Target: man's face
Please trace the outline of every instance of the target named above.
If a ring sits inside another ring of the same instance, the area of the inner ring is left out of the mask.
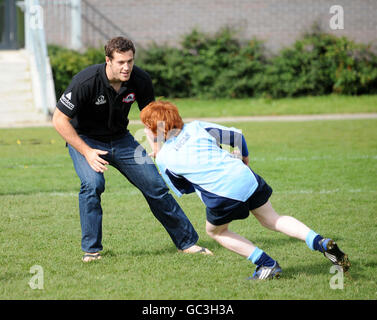
[[[106,56],[106,61],[108,69],[108,76],[110,81],[119,81],[124,82],[129,80],[134,64],[134,57],[133,52],[134,51],[130,50],[125,52],[114,52],[112,60]]]

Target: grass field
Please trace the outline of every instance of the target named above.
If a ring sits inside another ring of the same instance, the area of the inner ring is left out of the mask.
[[[106,172],[106,190],[101,201],[104,209],[103,230],[103,260],[88,264],[81,263],[80,232],[77,195],[79,183],[63,141],[52,128],[0,129],[1,168],[0,191],[0,248],[2,255],[0,262],[0,299],[239,299],[376,299],[377,240],[377,180],[377,120],[244,123],[226,123],[242,129],[248,141],[252,167],[275,189],[271,201],[279,213],[294,216],[325,236],[334,238],[349,255],[352,265],[350,272],[344,278],[343,289],[331,289],[330,282],[335,275],[330,272],[331,263],[319,253],[310,251],[304,243],[262,228],[253,217],[232,223],[231,229],[247,237],[279,261],[284,273],[281,279],[275,281],[255,282],[245,281],[254,268],[249,262],[219,246],[205,234],[205,212],[202,204],[194,194],[178,199],[200,236],[199,244],[206,246],[215,253],[213,257],[179,254],[164,229],[153,217],[140,193],[113,168]],[[36,265],[43,267],[43,289],[33,289],[28,285],[33,275],[29,269]],[[141,126],[133,125],[129,128],[136,136]]]
[[[377,112],[377,95],[352,96],[328,95],[322,96],[293,98],[273,99],[258,98],[246,99],[225,99],[211,100],[189,99],[170,99],[179,107],[182,118],[211,117],[247,116],[266,115],[285,115],[308,114],[351,113],[360,113]],[[137,108],[133,107],[130,113],[130,119],[139,119],[139,112]]]

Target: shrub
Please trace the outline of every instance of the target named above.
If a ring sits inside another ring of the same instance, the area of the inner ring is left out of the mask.
[[[153,45],[143,51],[137,63],[151,75],[157,95],[169,97],[188,97],[192,96],[209,98],[220,97],[247,97],[253,95],[257,76],[263,70],[265,61],[262,43],[256,40],[252,40],[243,45],[235,38],[235,31],[225,28],[212,36],[196,30],[185,36],[181,42],[181,49]]]
[[[164,47],[153,45],[147,49],[149,50],[140,50],[136,57],[136,64],[144,69],[151,77],[154,86],[155,92],[157,96],[173,97],[187,97],[192,95],[190,73],[190,65],[185,60],[185,58],[181,51],[176,48]]]
[[[334,69],[332,74],[333,86],[333,90],[335,93],[346,94],[354,94],[377,93],[377,56],[372,51],[368,45],[360,44],[356,44],[344,38],[340,38],[338,41],[338,45],[328,52],[328,57],[334,64]]]
[[[98,49],[89,49],[84,53],[64,48],[54,45],[50,45],[48,49],[55,87],[56,98],[59,98],[62,94],[71,81],[73,76],[83,69],[92,64],[100,63],[104,63],[104,53]]]
[[[237,39],[235,30],[225,28],[212,35],[195,30],[183,37],[179,48],[154,44],[144,49],[138,49],[135,63],[150,74],[154,85],[156,96],[174,97],[231,98],[241,98],[257,96],[265,96],[273,98],[336,93],[341,94],[360,94],[377,93],[377,56],[368,45],[355,43],[344,37],[339,38],[322,32],[314,27],[311,32],[306,33],[292,45],[269,57],[262,42],[256,39],[241,41]],[[75,74],[89,65],[104,62],[103,49],[89,49],[84,53],[49,45],[49,52],[55,83],[57,98],[61,95]]]
[[[192,95],[200,97],[220,97],[229,95],[229,90],[224,81],[227,76],[227,72],[233,68],[233,61],[238,54],[241,45],[233,37],[232,31],[229,29],[224,29],[213,36],[208,35],[195,30],[184,38],[182,42],[183,51],[186,61],[190,66],[190,72],[192,91]]]
[[[306,34],[300,39],[295,42],[292,47],[281,50],[278,55],[272,58],[266,69],[261,81],[260,90],[264,93],[276,98],[277,97],[308,95],[320,95],[332,93],[349,94],[372,93],[376,91],[376,56],[367,45],[361,44],[356,44],[344,37],[339,38],[331,35],[316,31]]]
[[[269,63],[262,78],[262,82],[260,86],[262,92],[268,94],[273,97],[292,96],[296,96],[308,94],[315,95],[325,94],[331,92],[332,85],[332,81],[330,76],[331,72],[329,62],[325,57],[326,47],[330,45],[331,39],[319,37],[313,37],[307,36],[302,40],[296,41],[292,47],[281,50],[279,54],[273,57]]]
[[[237,98],[242,98],[255,96],[259,90],[261,76],[264,74],[267,63],[264,53],[264,48],[262,42],[254,39],[241,46],[239,52],[230,57],[230,64],[228,68],[222,71],[216,79],[214,85],[215,93],[217,96]]]

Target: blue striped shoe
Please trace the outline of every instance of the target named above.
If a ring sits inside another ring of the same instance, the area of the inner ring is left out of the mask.
[[[258,266],[254,272],[253,275],[248,278],[248,280],[257,280],[274,279],[272,278],[278,279],[283,271],[277,262],[275,262],[275,263],[272,267],[262,266]]]

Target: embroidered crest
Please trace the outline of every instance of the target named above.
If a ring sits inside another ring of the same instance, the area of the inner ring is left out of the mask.
[[[107,102],[104,96],[102,95],[100,95],[97,99],[95,103],[97,105],[101,105],[106,103]]]
[[[131,93],[129,94],[124,98],[123,98],[122,102],[128,103],[133,102],[134,102],[136,98],[135,93]]]

